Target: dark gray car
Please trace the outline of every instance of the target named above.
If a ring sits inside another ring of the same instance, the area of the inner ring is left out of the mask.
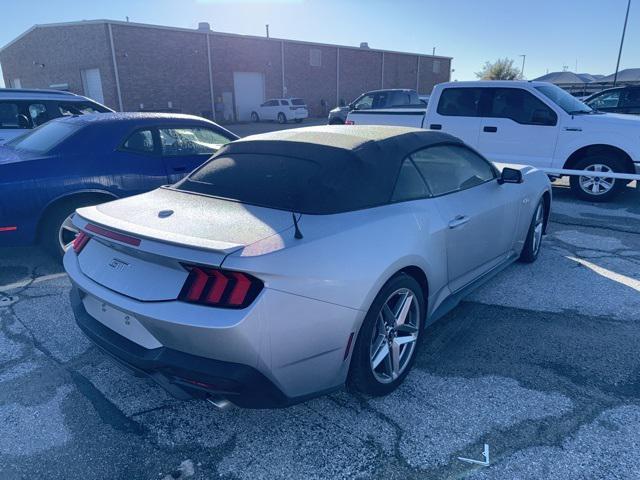
[[[364,93],[358,97],[352,102],[344,106],[340,106],[333,109],[329,112],[328,124],[344,124],[348,114],[351,110],[380,109],[388,108],[414,106],[419,107],[424,107],[416,91],[412,89],[386,89],[371,91]]]

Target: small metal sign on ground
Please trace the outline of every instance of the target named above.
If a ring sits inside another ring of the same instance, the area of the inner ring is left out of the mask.
[[[489,449],[489,445],[485,443],[484,445],[483,454],[484,460],[478,460],[462,457],[458,457],[459,460],[468,463],[482,466],[486,467],[490,465]]]

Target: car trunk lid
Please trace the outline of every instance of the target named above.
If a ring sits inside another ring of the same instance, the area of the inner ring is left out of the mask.
[[[78,210],[74,223],[93,237],[86,245],[78,257],[79,265],[84,274],[98,283],[115,291],[143,301],[158,301],[176,299],[189,273],[184,264],[200,264],[215,267],[220,266],[227,255],[270,236],[275,235],[293,226],[291,213],[166,188],[162,188],[148,193]]]

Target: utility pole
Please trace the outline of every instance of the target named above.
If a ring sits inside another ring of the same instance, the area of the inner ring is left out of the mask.
[[[521,75],[523,79],[524,77],[524,70],[525,64],[526,54],[521,54],[520,57],[522,57],[522,62]]]
[[[436,48],[434,45],[432,52],[432,56],[435,56]]]
[[[631,0],[628,0],[628,3],[625,18],[622,34],[617,62],[616,68],[614,76],[613,86],[616,86],[619,68],[621,56],[626,30],[629,13],[630,8]]]
[[[270,38],[269,31],[269,24],[267,24],[265,25],[266,29],[266,37],[267,39]]]

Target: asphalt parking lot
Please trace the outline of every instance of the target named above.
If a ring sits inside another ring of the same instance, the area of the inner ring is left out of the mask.
[[[399,390],[385,398],[367,399],[340,392],[283,410],[218,410],[201,401],[177,402],[147,380],[129,376],[86,340],[75,325],[68,303],[68,282],[62,269],[37,248],[0,249],[0,479],[199,479],[352,478],[417,479],[450,478],[511,479],[640,478],[640,418],[640,191],[629,189],[615,204],[595,205],[576,202],[561,185],[554,188],[555,200],[551,223],[540,258],[533,265],[514,264],[475,293],[449,315],[429,328],[414,370]],[[458,456],[480,459],[484,442],[490,445],[491,465],[485,468],[458,461]]]

